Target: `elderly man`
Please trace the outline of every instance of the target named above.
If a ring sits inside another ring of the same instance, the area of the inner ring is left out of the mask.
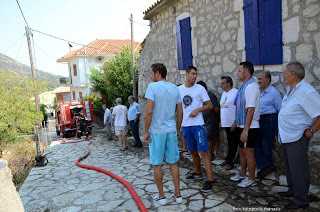
[[[297,62],[291,62],[285,67],[283,77],[286,84],[288,85],[287,92],[282,101],[282,107],[279,114],[279,132],[281,140],[281,148],[283,156],[288,188],[288,192],[279,192],[278,194],[285,197],[294,197],[294,202],[286,206],[287,209],[293,209],[304,208],[308,206],[308,193],[310,182],[309,169],[308,148],[310,140],[313,136],[320,128],[320,96],[313,86],[312,86],[304,80],[305,74],[305,70],[301,63]]]
[[[114,122],[115,127],[115,131],[116,137],[117,135],[119,139],[121,144],[121,148],[120,151],[124,151],[128,149],[127,146],[127,107],[123,105],[122,104],[122,100],[121,98],[117,98],[116,101],[117,107],[116,105],[113,109],[112,115],[115,117]]]
[[[131,130],[131,132],[135,140],[135,144],[131,146],[133,147],[137,147],[138,148],[142,147],[142,144],[139,135],[139,119],[141,115],[141,111],[140,106],[136,101],[135,103],[135,99],[131,94],[128,98],[128,103],[129,101],[130,106],[128,110],[128,120],[130,124]]]
[[[257,177],[262,179],[270,173],[274,168],[272,152],[275,135],[278,123],[278,114],[281,108],[282,97],[279,91],[271,85],[271,75],[269,71],[262,71],[258,76],[258,83],[260,86],[260,121],[259,119],[260,128],[259,135],[256,141],[255,146],[255,156],[257,165],[260,170],[257,174]]]
[[[225,170],[230,170],[234,168],[234,161],[236,156],[238,144],[236,137],[235,131],[231,131],[231,127],[233,124],[235,120],[235,115],[236,107],[234,103],[235,98],[238,91],[238,89],[234,88],[233,87],[233,81],[231,77],[227,76],[222,76],[221,79],[221,87],[224,92],[222,94],[220,102],[220,116],[221,114],[220,122],[220,126],[225,129],[227,135],[228,145],[228,152],[227,156],[225,160],[221,165],[221,166],[225,166]]]
[[[252,63],[248,62],[242,62],[239,66],[237,73],[238,78],[243,84],[240,88],[237,94],[235,99],[236,109],[236,120],[232,127],[233,130],[237,125],[236,134],[239,145],[238,150],[240,157],[241,171],[234,176],[230,178],[233,181],[237,181],[242,180],[241,183],[237,183],[238,187],[248,187],[256,185],[255,178],[255,167],[256,163],[254,155],[254,150],[255,142],[259,133],[260,104],[259,95],[260,94],[259,87],[252,76],[254,72],[254,68]],[[246,173],[247,167],[249,174],[246,178]]]
[[[102,108],[105,111],[104,116],[104,124],[106,127],[108,136],[108,140],[112,140],[113,139],[112,137],[112,133],[111,129],[113,120],[111,112],[107,107],[105,103],[104,105],[103,103]]]

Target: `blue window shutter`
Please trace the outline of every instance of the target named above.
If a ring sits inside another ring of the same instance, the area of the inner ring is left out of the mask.
[[[257,65],[260,63],[259,58],[259,34],[258,5],[258,1],[256,0],[244,0],[244,4],[243,8],[244,12],[245,36],[245,43],[246,57],[246,61],[250,61],[253,65]]]
[[[281,5],[281,0],[259,0],[259,15],[260,37],[260,65],[269,65],[282,64],[282,28]]]
[[[179,21],[180,23],[181,42],[182,50],[182,54],[183,70],[185,70],[188,66],[193,65],[192,58],[193,60],[192,51],[191,32],[191,30],[190,17],[184,19]]]
[[[177,56],[178,70],[183,70],[182,55],[182,49],[181,40],[180,25],[180,21],[177,21],[176,24],[176,35],[177,51]]]

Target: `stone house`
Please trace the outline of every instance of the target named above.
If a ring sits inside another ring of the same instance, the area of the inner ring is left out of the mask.
[[[96,39],[87,45],[79,49],[70,52],[57,60],[58,63],[67,63],[68,65],[69,81],[71,101],[78,101],[82,100],[84,96],[90,95],[91,92],[89,88],[86,88],[87,80],[87,76],[90,72],[90,67],[98,68],[104,64],[102,63],[107,63],[114,57],[116,52],[119,53],[124,46],[131,45],[131,40],[98,39]],[[137,52],[140,50],[140,45],[138,42],[134,42],[134,51]]]
[[[255,77],[261,70],[269,70],[272,74],[272,84],[284,95],[286,86],[283,81],[282,74],[285,65],[292,61],[300,61],[306,69],[306,80],[320,92],[320,0],[232,0],[158,0],[144,12],[144,19],[150,20],[150,32],[142,44],[142,50],[138,59],[139,71],[139,85],[138,89],[142,111],[144,110],[146,102],[143,97],[150,80],[149,74],[151,63],[164,63],[168,70],[167,80],[175,84],[185,83],[185,69],[189,64],[198,67],[198,80],[203,80],[219,99],[222,93],[219,83],[221,75],[230,75],[234,81],[234,87],[239,88],[241,84],[235,75],[240,61],[251,61],[255,66]],[[316,138],[320,139],[318,134]]]

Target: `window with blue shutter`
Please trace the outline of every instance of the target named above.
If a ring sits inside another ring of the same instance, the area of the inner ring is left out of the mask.
[[[245,34],[245,40],[246,60],[251,62],[255,65],[269,65],[282,64],[282,29],[281,6],[281,0],[244,0],[244,4],[243,8],[244,12]]]
[[[176,22],[176,28],[177,58],[178,70],[185,70],[188,66],[193,65],[192,58],[193,60],[192,52],[191,31],[190,17],[183,19]]]

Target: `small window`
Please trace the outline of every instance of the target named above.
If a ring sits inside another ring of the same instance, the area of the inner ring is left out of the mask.
[[[77,100],[76,99],[75,91],[72,91],[73,95],[73,100]]]
[[[73,66],[74,76],[77,76],[77,67],[75,63]]]
[[[82,92],[79,92],[79,97],[81,101],[83,99],[82,94]]]

